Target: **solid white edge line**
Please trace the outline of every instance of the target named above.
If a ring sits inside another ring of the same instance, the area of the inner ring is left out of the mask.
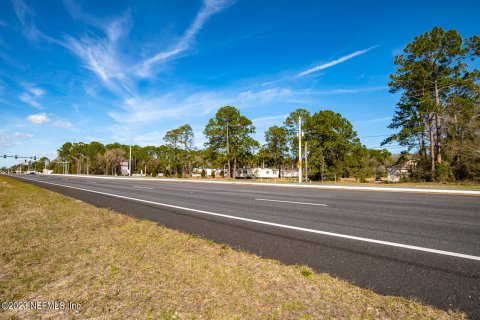
[[[329,206],[325,204],[310,203],[304,202],[286,201],[270,199],[267,199],[255,198],[255,200],[261,201],[276,202],[285,203],[300,204],[316,206]]]
[[[462,195],[475,195],[480,196],[480,191],[472,190],[461,190],[439,189],[404,188],[402,187],[378,187],[356,186],[319,185],[297,184],[280,184],[270,183],[254,182],[254,183],[234,181],[218,181],[186,180],[166,178],[151,178],[147,177],[143,178],[127,177],[94,176],[92,175],[73,175],[51,174],[51,176],[59,176],[75,178],[109,179],[120,180],[126,180],[150,182],[180,182],[222,184],[247,185],[260,186],[283,187],[303,188],[320,189],[350,190],[355,191],[381,191],[392,192],[415,193]]]
[[[413,250],[461,258],[478,261],[480,261],[480,256],[471,255],[452,252],[416,246],[366,238],[342,234],[311,229],[275,223],[252,219],[239,217],[190,208],[183,207],[167,204],[146,200],[134,198],[113,194],[70,186],[53,183],[39,180],[23,178],[22,179],[63,187],[99,194],[118,198],[156,205],[166,207],[199,213],[226,218],[236,220],[250,222],[265,225],[273,226],[288,229],[312,233],[347,239],[360,241]]]

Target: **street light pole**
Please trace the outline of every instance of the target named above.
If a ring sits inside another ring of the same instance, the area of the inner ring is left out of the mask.
[[[301,118],[299,115],[298,122],[298,134],[299,148],[298,146],[299,154],[298,166],[299,172],[299,183],[302,183],[302,152],[301,143],[302,133],[301,122]]]

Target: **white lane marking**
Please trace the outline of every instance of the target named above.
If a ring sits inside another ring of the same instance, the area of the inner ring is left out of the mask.
[[[300,204],[316,206],[329,206],[325,204],[311,203],[303,202],[287,201],[277,200],[269,199],[265,199],[255,198],[255,200],[261,201],[276,202],[285,203]]]
[[[226,218],[236,220],[250,222],[258,224],[273,226],[288,229],[312,233],[347,239],[360,241],[413,250],[443,255],[480,261],[480,256],[471,255],[440,250],[392,242],[360,237],[337,233],[323,231],[287,225],[240,217],[206,211],[190,208],[183,207],[157,202],[134,198],[113,194],[92,190],[70,186],[32,179],[24,178],[22,176],[22,179],[35,181],[47,184],[79,190],[118,198],[128,200],[157,205],[160,206],[188,211]]]
[[[155,188],[150,187],[136,186],[135,185],[132,187],[140,189],[148,189],[152,190]]]
[[[101,176],[87,175],[68,175],[69,177],[76,178],[103,179],[128,180],[135,181],[148,181],[163,182],[196,183],[223,184],[255,186],[283,187],[298,188],[323,189],[362,191],[378,191],[395,192],[410,193],[433,194],[469,195],[473,195],[480,196],[480,191],[474,190],[462,190],[440,189],[416,188],[392,187],[375,187],[330,185],[318,185],[314,184],[310,185],[305,184],[275,183],[248,182],[230,181],[198,180],[192,180],[169,178],[150,178],[146,177],[142,178],[126,177]],[[66,176],[61,174],[52,174],[52,176]]]

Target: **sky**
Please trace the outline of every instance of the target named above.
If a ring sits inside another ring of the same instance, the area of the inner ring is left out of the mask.
[[[272,125],[281,125],[288,114],[301,106],[312,113],[328,109],[338,112],[352,123],[363,144],[371,148],[380,148],[380,142],[393,132],[387,127],[394,113],[399,96],[388,92],[389,75],[395,72],[393,60],[413,38],[437,26],[447,29],[456,29],[464,38],[480,34],[480,1],[308,1],[203,0],[86,1],[0,0],[0,166],[10,166],[19,161],[3,158],[3,154],[55,158],[57,149],[65,142],[92,142],[150,145],[161,145],[166,132],[187,123],[193,127],[196,147],[201,148],[206,140],[202,133],[207,122],[221,106],[233,105],[256,126],[255,138],[264,143],[264,132]],[[386,146],[393,153],[401,151],[401,146]]]

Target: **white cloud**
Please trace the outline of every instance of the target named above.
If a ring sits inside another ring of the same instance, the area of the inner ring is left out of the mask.
[[[321,70],[331,67],[349,60],[353,58],[364,54],[375,48],[379,47],[378,46],[374,46],[363,50],[360,50],[327,63],[313,67],[302,72],[298,74],[298,78],[312,73]]]
[[[28,121],[35,124],[43,124],[50,121],[46,113],[41,113],[37,114],[29,115],[27,118]]]
[[[162,130],[164,131],[154,131],[147,133],[145,133],[134,138],[134,142],[137,144],[144,146],[149,145],[158,145],[163,143],[163,137],[165,136],[166,130]]]
[[[311,91],[304,91],[304,94],[325,95],[329,95],[348,94],[365,93],[375,91],[389,90],[387,86],[379,86],[377,87],[367,87],[361,88],[339,89],[331,89],[327,90]]]
[[[26,83],[19,83],[23,86],[27,92],[24,92],[19,95],[19,99],[23,102],[32,106],[35,108],[40,109],[44,109],[44,107],[37,100],[45,94],[45,90],[42,89],[34,86],[32,84]]]
[[[28,90],[30,91],[30,93],[37,97],[39,97],[45,94],[45,91],[43,89],[34,87],[30,87]]]
[[[189,27],[178,41],[169,47],[169,49],[161,51],[156,54],[152,57],[143,61],[137,72],[137,75],[145,77],[149,75],[152,66],[157,63],[168,59],[188,49],[198,33],[209,18],[213,15],[221,11],[230,5],[231,1],[225,0],[204,0],[202,7]]]
[[[146,123],[163,122],[173,119],[177,119],[181,117],[201,116],[224,105],[228,105],[231,100],[214,92],[207,91],[190,94],[186,94],[183,92],[179,92],[153,97],[138,97],[126,99],[121,107],[124,111],[120,112],[109,112],[108,114],[115,120],[120,123],[133,124],[141,125]]]
[[[19,139],[25,139],[32,138],[33,136],[32,134],[20,132],[15,132],[13,135],[14,138]]]
[[[274,102],[283,103],[301,103],[297,96],[306,96],[307,92],[294,91],[288,88],[278,87],[259,91],[249,90],[237,92],[233,90],[229,89],[213,91],[199,91],[195,92],[175,91],[164,95],[147,97],[141,96],[125,99],[121,107],[122,111],[112,111],[107,114],[119,123],[140,126],[148,123],[163,122],[188,117],[199,117],[212,114],[222,106],[231,105],[241,109],[254,108],[264,106]]]
[[[9,147],[15,144],[18,144],[18,141],[28,139],[33,137],[33,135],[28,133],[20,132],[16,132],[12,134],[10,134],[0,133],[0,147]]]
[[[28,104],[38,109],[43,109],[43,107],[35,98],[35,97],[25,92],[19,95],[19,99],[23,102]]]
[[[131,28],[131,16],[129,10],[125,14],[112,20],[107,23],[102,23],[92,18],[88,20],[103,32],[105,36],[91,35],[85,36],[79,39],[69,36],[65,37],[66,42],[62,45],[79,58],[83,63],[86,68],[90,70],[99,77],[106,87],[118,94],[124,95],[125,91],[130,92],[132,87],[128,74],[129,67],[120,53],[120,46],[119,41],[128,35]]]
[[[13,0],[12,3],[14,11],[23,28],[23,32],[26,37],[31,40],[35,40],[40,37],[40,33],[36,27],[34,18],[35,18],[34,12],[25,4],[23,0]]]
[[[245,91],[240,93],[238,97],[240,101],[251,101],[263,103],[267,103],[277,99],[282,98],[291,97],[294,93],[290,88],[284,88],[278,87],[259,91],[251,90]]]
[[[20,23],[22,27],[22,32],[28,40],[32,41],[36,41],[40,39],[45,40],[56,43],[56,41],[44,34],[37,28],[35,20],[35,12],[31,8],[27,6],[23,0],[12,0],[12,5],[16,16]]]
[[[54,122],[54,126],[59,127],[57,128],[70,129],[72,128],[72,124],[69,121],[58,119]]]

